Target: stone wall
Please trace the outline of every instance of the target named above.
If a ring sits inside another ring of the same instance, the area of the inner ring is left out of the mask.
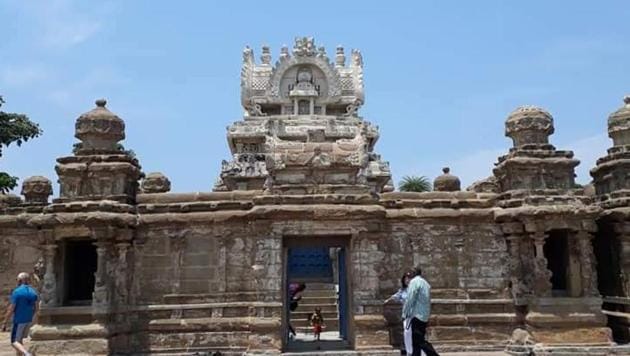
[[[38,288],[40,284],[39,278],[34,272],[38,266],[38,262],[42,254],[38,248],[37,239],[37,231],[32,229],[18,228],[4,228],[0,227],[0,308],[1,312],[0,317],[0,324],[4,322],[4,312],[9,302],[9,296],[11,292],[16,285],[16,275],[21,272],[26,272],[34,275],[32,282],[34,287]],[[38,272],[43,274],[43,269]]]

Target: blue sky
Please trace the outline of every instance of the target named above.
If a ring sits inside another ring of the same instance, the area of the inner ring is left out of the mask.
[[[559,149],[572,149],[582,162],[578,169],[578,183],[590,182],[588,171],[611,144],[606,133],[606,116],[621,106],[623,95],[630,93],[630,8],[626,1],[426,1],[392,2],[288,1],[249,2],[223,1],[138,1],[0,0],[0,92],[7,102],[2,110],[27,114],[43,128],[44,135],[17,148],[8,148],[0,160],[0,168],[22,178],[44,174],[56,183],[55,158],[71,153],[76,117],[93,108],[95,98],[107,97],[108,107],[126,121],[126,147],[136,151],[145,172],[162,171],[171,179],[174,191],[210,191],[218,174],[221,160],[230,157],[225,138],[226,126],[241,117],[239,80],[242,48],[249,43],[258,59],[262,44],[270,45],[275,59],[282,44],[292,45],[294,36],[314,36],[317,44],[326,46],[330,54],[338,44],[362,50],[365,66],[366,104],[361,111],[362,116],[380,127],[381,137],[376,149],[390,164],[397,183],[403,175],[425,175],[433,179],[445,165],[461,178],[464,186],[489,175],[497,157],[507,151],[511,143],[504,135],[504,120],[519,105],[539,105],[554,114],[556,132],[550,140]]]

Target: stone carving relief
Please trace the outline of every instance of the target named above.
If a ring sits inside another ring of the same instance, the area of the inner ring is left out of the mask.
[[[45,177],[41,176],[34,176],[28,178],[24,180],[21,193],[24,195],[26,203],[42,204],[46,204],[48,202],[48,198],[52,193],[52,185],[49,179]]]
[[[171,187],[171,182],[166,176],[159,172],[153,172],[146,175],[142,182],[142,191],[145,193],[164,193],[170,191]]]
[[[231,161],[222,160],[222,164],[221,173],[222,177],[231,176],[242,176],[246,177],[251,176],[263,176],[267,174],[266,163],[266,158],[264,154],[248,153],[243,153],[239,154],[234,154],[235,160]]]

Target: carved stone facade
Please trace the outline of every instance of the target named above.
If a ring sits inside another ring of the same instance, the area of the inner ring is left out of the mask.
[[[363,354],[395,354],[400,334],[400,304],[382,304],[397,288],[401,272],[419,263],[432,287],[431,341],[441,350],[507,350],[515,354],[569,352],[584,354],[586,345],[598,352],[624,352],[622,346],[615,346],[601,309],[603,294],[625,301],[630,293],[630,223],[625,182],[628,174],[628,103],[608,120],[614,145],[593,170],[595,197],[574,184],[574,169],[578,162],[571,151],[556,150],[548,141],[554,130],[552,114],[535,107],[521,107],[507,117],[506,134],[515,145],[497,161],[493,175],[462,192],[459,179],[446,170],[435,182],[435,191],[422,193],[394,192],[389,165],[374,151],[379,129],[358,115],[364,101],[362,55],[354,49],[347,64],[343,46],[330,55],[309,37],[296,39],[293,49],[283,47],[275,64],[269,47],[263,46],[258,65],[250,48],[244,49],[241,82],[244,118],[228,127],[227,136],[232,158],[222,163],[220,177],[212,193],[170,193],[170,180],[160,173],[142,175],[139,163],[118,144],[124,137],[124,121],[107,109],[104,99],[77,120],[75,154],[57,159],[60,195],[48,204],[49,186],[44,178],[26,180],[23,191],[26,201],[10,195],[0,198],[0,270],[2,293],[7,294],[17,272],[45,266],[40,286],[42,305],[40,323],[32,329],[33,350],[38,354],[172,354],[219,351],[229,354],[278,354],[287,348],[287,257],[290,244],[326,246],[341,242],[347,254],[348,327],[344,346]]]

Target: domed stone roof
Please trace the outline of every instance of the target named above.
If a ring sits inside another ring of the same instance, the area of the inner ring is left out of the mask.
[[[630,145],[630,95],[623,97],[624,105],[619,109],[611,114],[608,119],[608,129],[609,137],[613,139],[614,146]]]
[[[51,182],[48,178],[41,176],[33,176],[24,180],[22,186],[21,194],[25,196],[25,201],[28,203],[38,203],[45,204],[48,202],[48,198],[52,193],[52,186]]]
[[[461,184],[460,179],[456,176],[450,174],[450,168],[446,166],[443,170],[443,174],[437,177],[434,181],[433,185],[435,191],[457,191],[461,190]]]
[[[80,154],[101,153],[118,152],[117,146],[118,142],[124,139],[125,135],[124,131],[125,127],[124,121],[105,107],[107,103],[105,99],[100,99],[95,101],[97,107],[88,112],[81,115],[77,120],[75,126],[75,137],[82,141],[81,146],[78,152]]]
[[[505,123],[506,127],[505,135],[513,139],[514,147],[517,147],[530,144],[548,144],[548,137],[554,132],[553,119],[552,115],[547,111],[539,107],[533,106],[522,106],[510,113]]]

